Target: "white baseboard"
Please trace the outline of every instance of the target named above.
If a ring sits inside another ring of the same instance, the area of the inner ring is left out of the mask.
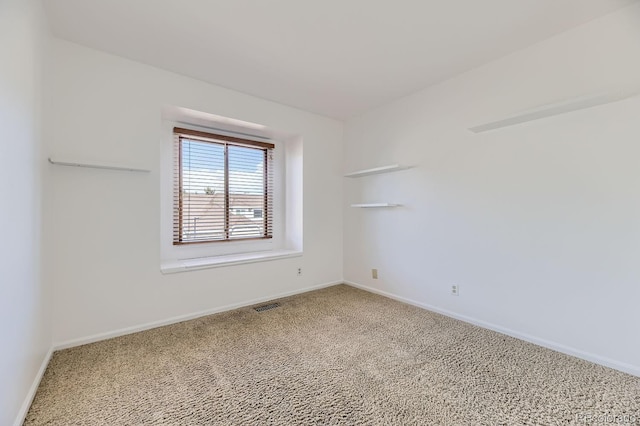
[[[15,421],[14,426],[20,426],[23,424],[29,409],[32,403],[34,398],[43,376],[50,361],[54,351],[51,347],[45,356],[33,382],[19,411]]]
[[[553,350],[617,370],[636,376],[640,377],[640,366],[632,365],[583,351],[561,344],[510,329],[440,308],[367,286],[344,280],[345,284],[373,293],[377,294],[415,306],[453,318],[488,329],[513,337]]]
[[[240,302],[202,311],[192,313],[152,322],[142,324],[102,333],[61,342],[58,342],[53,345],[53,350],[60,350],[82,345],[121,336],[138,332],[163,326],[177,323],[209,315],[219,313],[252,305],[272,300],[307,292],[340,284],[345,281],[341,280],[340,281],[330,282],[286,292]]]
[[[181,322],[213,314],[227,311],[260,303],[337,285],[344,284],[415,306],[472,324],[523,340],[540,346],[640,377],[640,367],[582,351],[565,345],[543,339],[480,320],[400,296],[388,292],[345,280],[330,282],[282,293],[249,300],[220,307],[143,324],[54,344],[47,353],[31,386],[15,421],[14,426],[21,426],[24,421],[54,351],[108,339],[150,329]]]

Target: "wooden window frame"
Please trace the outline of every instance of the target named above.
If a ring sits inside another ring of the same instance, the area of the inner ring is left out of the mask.
[[[272,213],[269,209],[269,197],[273,198],[273,190],[270,186],[269,173],[273,166],[272,150],[275,148],[275,144],[194,130],[175,127],[173,132],[178,144],[176,171],[174,171],[174,179],[178,179],[177,213],[178,217],[178,237],[176,241],[175,224],[174,222],[173,245],[191,245],[256,240],[268,240],[273,238],[273,222]],[[182,139],[196,140],[224,146],[224,239],[216,239],[196,241],[182,241],[183,235],[183,195],[183,168],[182,159],[183,155],[182,144]],[[264,152],[263,167],[264,190],[263,203],[263,236],[257,237],[250,237],[230,238],[230,204],[229,181],[229,161],[228,150],[229,146],[260,149]],[[174,195],[174,211],[176,201]]]

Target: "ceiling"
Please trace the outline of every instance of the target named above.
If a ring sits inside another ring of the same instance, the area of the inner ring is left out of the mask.
[[[235,90],[338,119],[346,119],[537,42],[637,1],[631,0],[281,0],[44,0],[51,29],[56,36],[84,45]]]

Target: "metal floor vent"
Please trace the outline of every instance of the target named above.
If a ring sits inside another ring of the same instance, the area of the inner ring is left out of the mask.
[[[280,304],[276,302],[277,303],[273,303],[264,305],[257,307],[254,308],[255,311],[260,312],[266,311],[269,310],[276,308],[280,306]]]

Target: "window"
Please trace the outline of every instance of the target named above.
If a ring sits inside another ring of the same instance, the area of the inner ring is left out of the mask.
[[[160,186],[160,268],[163,274],[188,272],[195,270],[301,256],[303,251],[303,135],[255,123],[176,106],[165,105],[162,109],[159,182]]]
[[[173,245],[256,239],[270,239],[273,235],[273,144],[175,127],[174,132],[174,154],[173,225]]]

